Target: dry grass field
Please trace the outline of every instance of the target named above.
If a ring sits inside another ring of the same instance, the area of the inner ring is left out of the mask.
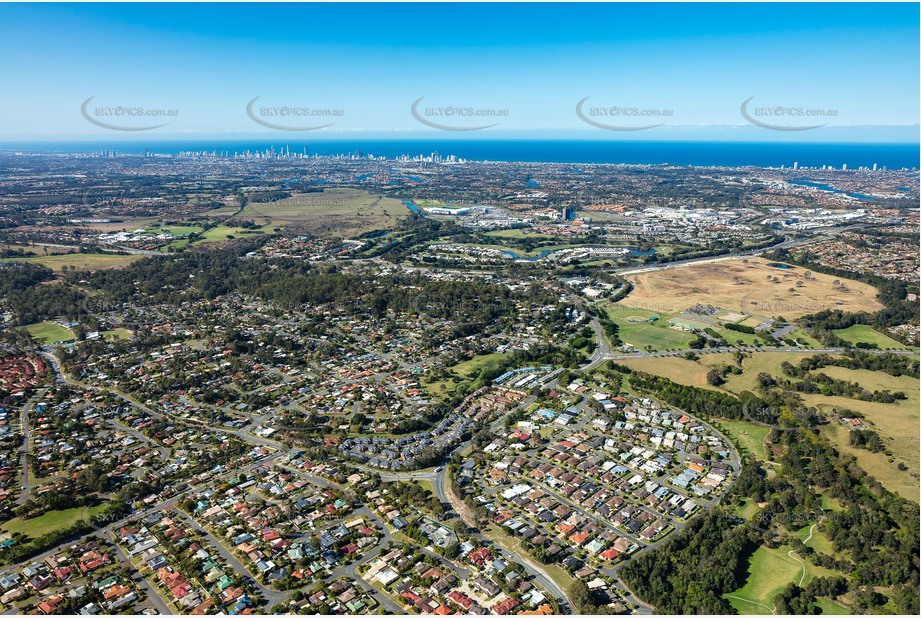
[[[33,245],[13,244],[1,243],[0,250],[22,251],[27,254],[33,252],[35,256],[50,255],[68,253],[78,248],[74,246],[67,246]]]
[[[630,306],[671,307],[675,312],[697,304],[712,305],[728,310],[768,317],[779,316],[792,319],[826,309],[839,309],[852,312],[861,311],[876,311],[884,307],[876,299],[877,289],[867,284],[813,272],[807,279],[807,269],[791,266],[785,269],[769,266],[769,261],[759,258],[716,261],[631,275],[635,288],[622,302]]]
[[[709,385],[706,380],[706,375],[711,368],[715,366],[733,364],[733,358],[731,354],[724,354],[702,355],[698,363],[679,356],[669,357],[628,359],[615,362],[635,370],[666,377],[679,384],[721,391],[722,389]]]
[[[46,256],[41,255],[32,257],[3,259],[1,261],[11,261],[39,263],[57,272],[61,271],[66,266],[75,268],[79,270],[99,270],[125,267],[144,256],[138,255],[104,254],[70,253],[68,254],[50,254]]]
[[[335,188],[313,193],[294,194],[289,198],[267,203],[249,203],[241,214],[234,219],[251,220],[264,227],[281,227],[296,226],[296,230],[302,230],[321,237],[352,237],[368,231],[394,227],[398,218],[410,214],[409,210],[399,199],[382,197],[359,189]]]
[[[836,407],[854,410],[864,415],[868,427],[879,434],[888,450],[892,452],[892,459],[882,453],[875,453],[850,446],[848,439],[848,430],[842,426],[826,427],[828,435],[840,450],[857,458],[858,464],[890,490],[899,492],[903,496],[917,502],[919,498],[919,479],[921,475],[921,444],[919,440],[919,422],[921,422],[918,379],[908,376],[895,377],[879,372],[830,367],[818,370],[834,378],[855,382],[872,391],[885,389],[895,392],[900,391],[906,393],[907,399],[892,403],[881,403],[855,400],[842,397],[830,397],[818,395],[803,395],[805,402],[822,410],[828,411]],[[900,462],[906,465],[905,471],[898,468]]]

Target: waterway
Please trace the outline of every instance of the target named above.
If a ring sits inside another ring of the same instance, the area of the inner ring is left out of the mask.
[[[798,178],[800,179],[791,180],[790,184],[815,188],[820,190],[837,194],[845,195],[852,198],[863,200],[874,200],[875,198],[868,195],[857,193],[848,193],[825,184],[812,181],[805,178]]]

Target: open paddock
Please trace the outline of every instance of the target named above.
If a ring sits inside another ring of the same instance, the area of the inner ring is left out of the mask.
[[[357,236],[364,232],[395,227],[397,220],[410,214],[408,207],[400,200],[373,194],[363,190],[347,188],[334,188],[312,193],[302,193],[272,202],[250,202],[234,220],[250,220],[265,228],[293,226],[321,237],[332,237],[345,238]]]
[[[791,266],[785,269],[769,266],[772,262],[757,258],[705,262],[630,275],[635,289],[620,303],[640,307],[659,307],[667,305],[678,311],[697,305],[711,305],[735,312],[766,317],[781,316],[787,319],[793,319],[825,309],[839,309],[852,312],[861,311],[874,312],[884,307],[876,299],[877,290],[868,284],[814,272],[807,277],[807,269]]]

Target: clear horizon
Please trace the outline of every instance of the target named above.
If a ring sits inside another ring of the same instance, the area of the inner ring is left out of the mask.
[[[30,141],[278,139],[296,141],[367,139],[526,139],[900,143],[919,142],[918,4],[669,4],[617,4],[522,4],[266,5],[130,4],[68,4],[0,5],[0,53],[11,59],[0,71],[9,92],[0,102],[0,141]]]
[[[273,151],[277,157],[300,157],[303,152],[326,157],[362,155],[394,161],[404,156],[415,157],[439,154],[469,161],[481,161],[585,165],[600,164],[653,165],[673,165],[697,167],[787,167],[845,169],[872,168],[889,169],[917,169],[919,165],[919,144],[852,142],[772,142],[676,140],[644,140],[622,141],[543,139],[400,139],[292,140],[279,135],[264,139],[122,140],[0,142],[0,153],[99,155],[105,153],[123,155],[176,155],[184,152],[215,153],[219,156],[260,156]]]

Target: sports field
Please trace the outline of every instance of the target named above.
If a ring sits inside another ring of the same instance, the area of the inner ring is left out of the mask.
[[[74,338],[74,334],[68,329],[52,321],[47,321],[28,325],[23,327],[33,337],[41,343],[45,345],[50,344],[56,341],[65,341]]]
[[[234,226],[224,225],[218,225],[202,233],[201,240],[208,242],[214,242],[265,234],[267,232],[261,228],[251,229]]]
[[[644,350],[648,347],[656,351],[688,349],[688,344],[696,338],[693,334],[673,329],[654,323],[634,323],[618,321],[620,327],[619,332],[620,339],[625,343],[629,343],[639,350]]]

